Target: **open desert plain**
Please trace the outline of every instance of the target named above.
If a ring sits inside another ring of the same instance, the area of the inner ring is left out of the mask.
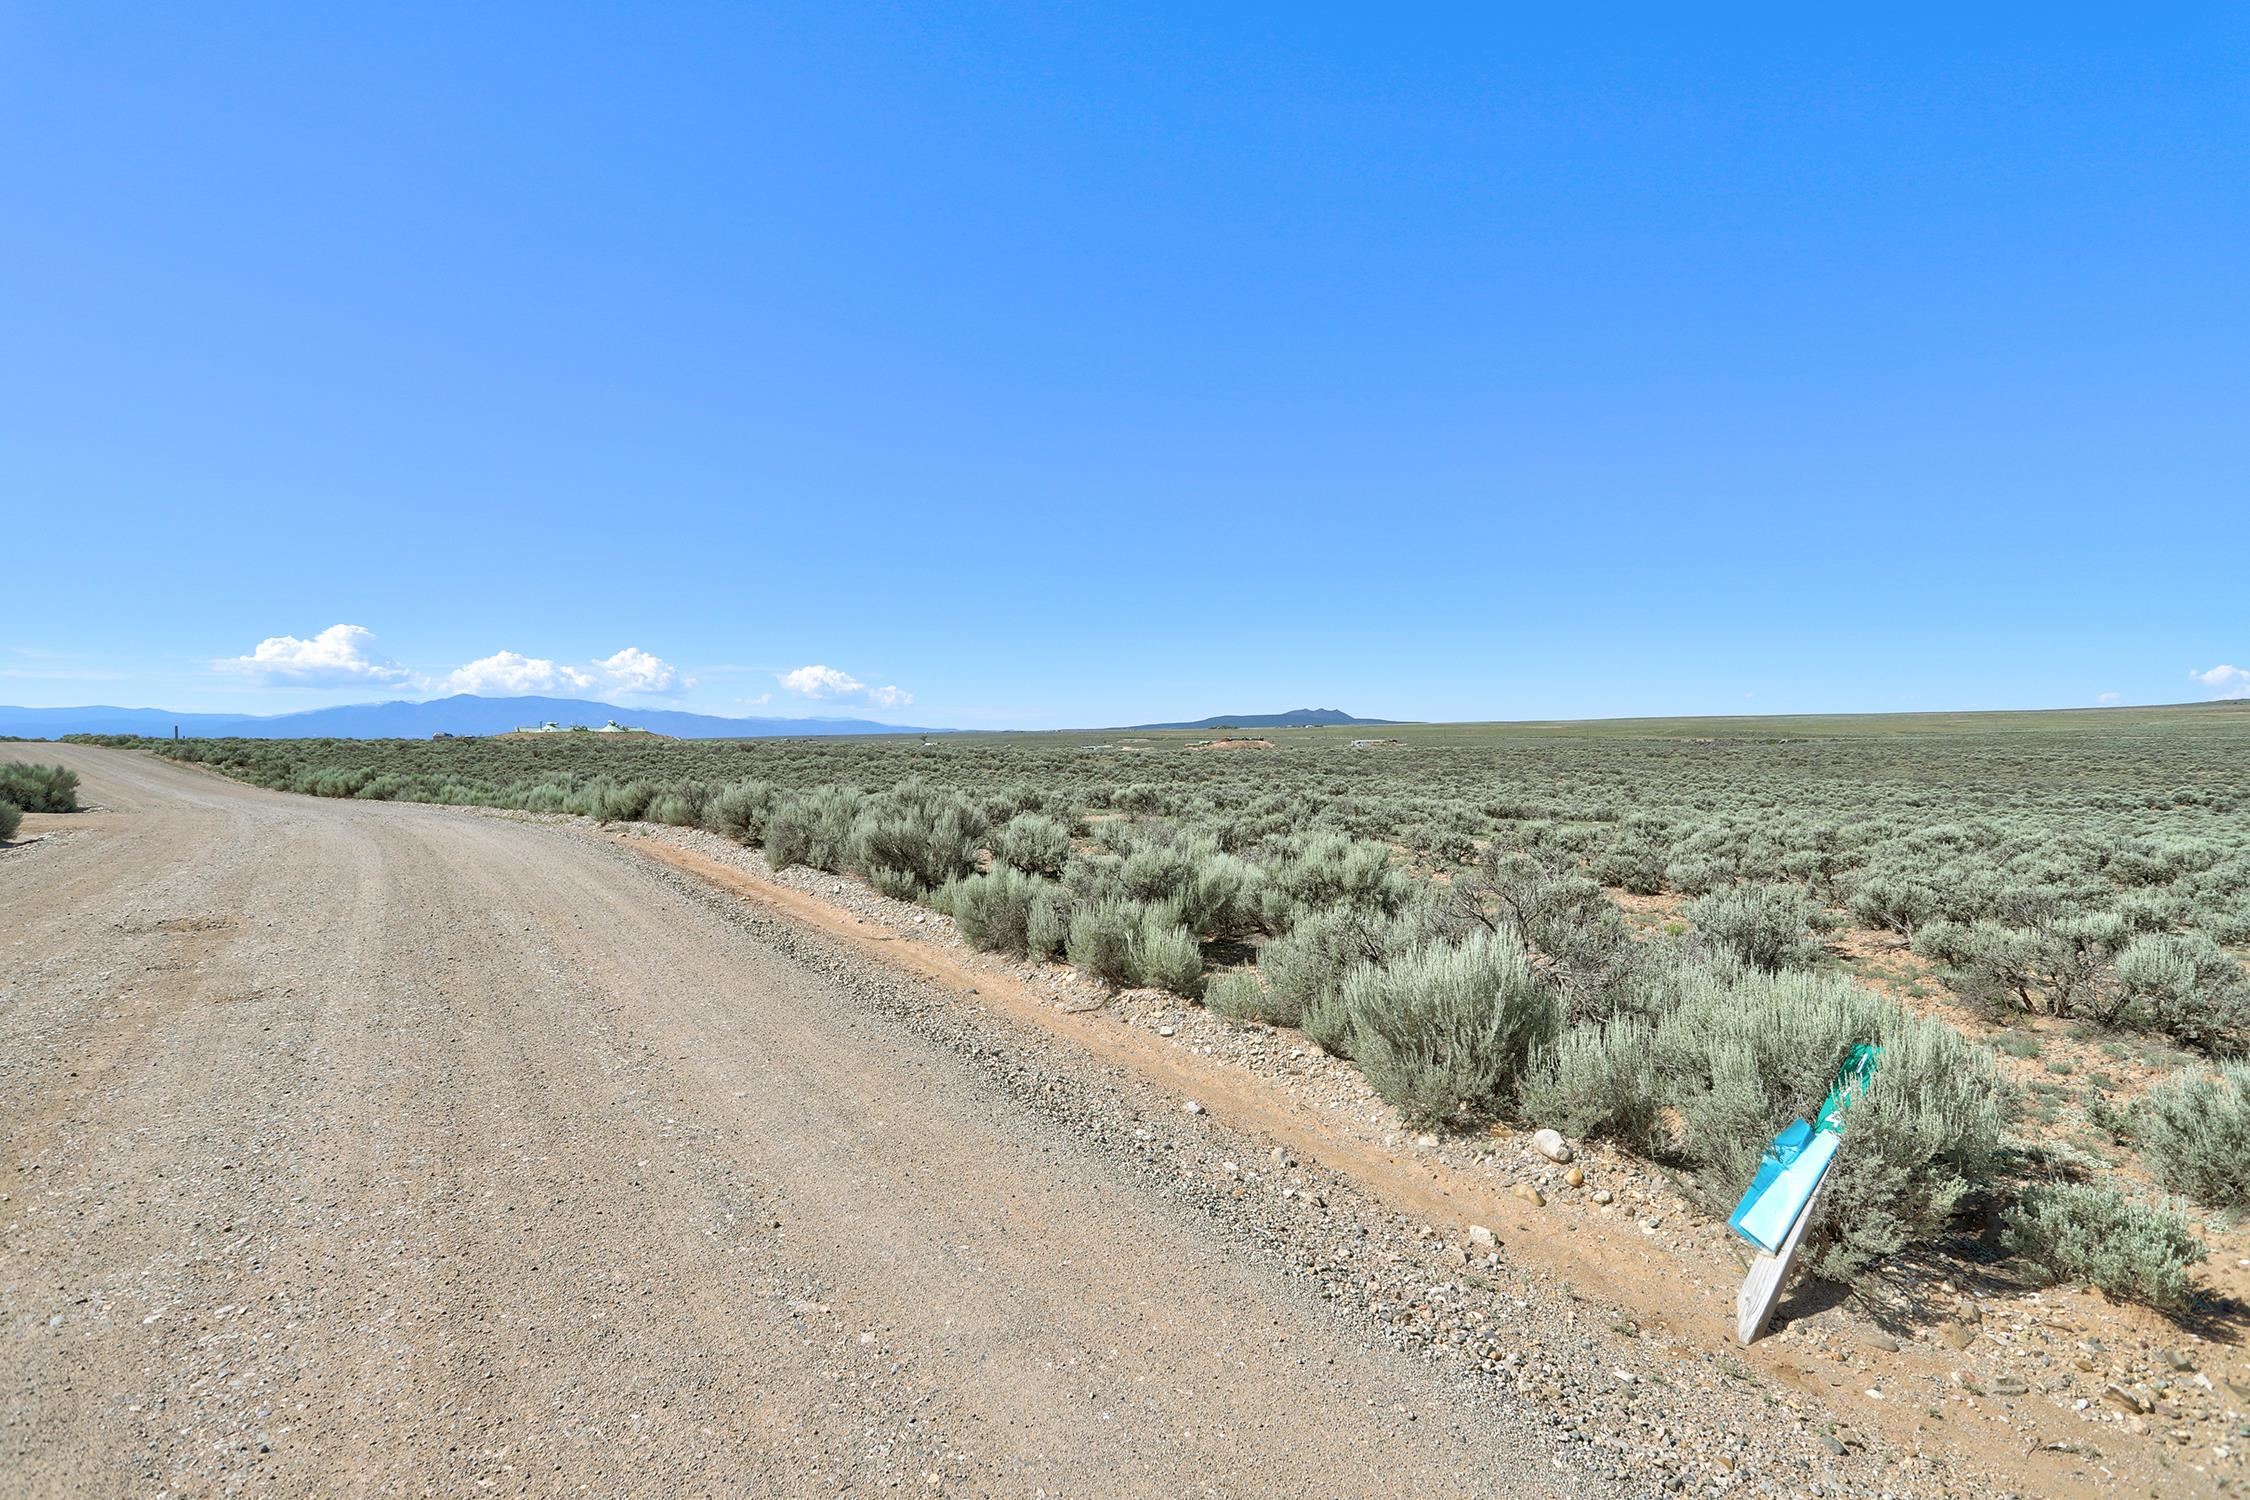
[[[0,8],[0,796],[0,1500],[837,1500],[908,1495],[1006,1500],[2215,1500],[2250,1487],[2250,150],[2250,12],[2241,5],[1777,7],[821,0],[114,3]]]
[[[2152,1165],[2099,1127],[2199,1061],[2155,1034],[1967,1005],[1909,943],[1866,922],[1895,831],[1842,839],[1783,975],[1871,1006],[1869,1026],[1942,1025],[1992,1095],[1994,1136],[1962,1201],[1924,1212],[1891,1244],[1838,1253],[1784,1299],[1773,1335],[1739,1348],[1732,1301],[1743,1267],[1695,1137],[1608,1130],[1555,1084],[1552,1044],[1519,1064],[1549,1083],[1443,1084],[1445,1103],[1289,1007],[1305,936],[1354,881],[1398,881],[1395,924],[1472,895],[1494,914],[1531,892],[1521,849],[1577,848],[1538,866],[1631,961],[1721,972],[1736,1007],[1771,1003],[1760,972],[1701,952],[1724,916],[1618,864],[1629,855],[1706,885],[1666,840],[1734,864],[1770,858],[1691,819],[1615,826],[1598,787],[1621,773],[1690,804],[1705,785],[1795,786],[1769,830],[1784,843],[1804,806],[1967,796],[2001,767],[2019,807],[1981,809],[1984,845],[2056,798],[2041,769],[2161,759],[2168,784],[2250,744],[2250,715],[2223,708],[2067,716],[1637,725],[1267,730],[1252,750],[1197,733],[707,745],[580,736],[459,741],[12,746],[80,774],[81,811],[32,815],[0,857],[4,911],[6,1464],[37,1494],[914,1494],[2215,1494],[2233,1482],[2249,1365],[2238,1342],[2245,1236],[2181,1203],[2198,1259],[2161,1287],[2010,1253],[2005,1217],[2052,1182],[2147,1181]],[[1103,973],[1086,884],[1104,877],[1138,888],[1235,882],[1233,915],[1184,916],[1195,972]],[[1009,881],[1077,913],[1045,951],[976,904]],[[2212,818],[2192,797],[2163,812],[2114,798],[2144,855]],[[858,841],[785,855],[797,814],[848,798]],[[1618,964],[1537,924],[1514,938],[1551,970]],[[1549,1114],[1571,1132],[1567,1167],[1530,1141]],[[897,872],[914,852],[959,864],[932,887]],[[1362,836],[1254,823],[1307,809]],[[2078,791],[2073,838],[2114,827]],[[1365,956],[1350,992],[1379,1027]],[[1681,987],[1644,966],[1627,985]]]

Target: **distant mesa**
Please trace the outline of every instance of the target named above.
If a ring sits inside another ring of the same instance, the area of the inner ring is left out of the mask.
[[[616,705],[592,701],[530,696],[488,698],[465,694],[434,700],[347,705],[274,715],[179,713],[160,709],[95,706],[68,708],[0,707],[0,734],[49,739],[72,733],[171,737],[175,731],[188,737],[376,739],[497,736],[523,732],[527,725],[543,732],[569,733],[574,726],[605,726],[587,733],[644,733],[675,738],[712,739],[945,733],[949,731],[846,718],[734,718],[667,709],[633,710],[630,726],[618,722]]]
[[[1230,729],[1353,726],[1389,726],[1403,721],[1355,717],[1340,710],[1312,708],[1272,714],[1218,715],[1194,721],[1123,726],[1131,730],[1215,730]]]

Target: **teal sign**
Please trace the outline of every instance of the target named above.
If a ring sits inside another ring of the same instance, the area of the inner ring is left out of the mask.
[[[1821,1184],[1841,1143],[1843,1114],[1873,1081],[1881,1050],[1878,1046],[1863,1044],[1852,1047],[1813,1123],[1798,1118],[1776,1135],[1763,1154],[1755,1176],[1729,1221],[1730,1227],[1752,1245],[1769,1254],[1777,1254]]]

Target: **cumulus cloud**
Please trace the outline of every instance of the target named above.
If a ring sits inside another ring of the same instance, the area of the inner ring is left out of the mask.
[[[2201,672],[2190,671],[2190,678],[2212,690],[2214,697],[2222,699],[2250,699],[2250,670],[2231,665],[2222,664]]]
[[[2098,694],[2096,700],[2097,704],[2103,706],[2113,706],[2121,704],[2123,700],[2122,693],[2112,691]]]
[[[449,692],[491,696],[500,696],[586,690],[597,686],[597,679],[587,672],[546,659],[532,658],[504,649],[455,669],[441,684]]]
[[[608,657],[580,667],[503,650],[455,669],[440,683],[444,691],[489,696],[595,691],[625,695],[666,695],[695,685],[671,664],[649,652],[628,646]]]
[[[693,684],[681,676],[671,664],[650,653],[629,646],[595,664],[613,690],[626,693],[665,694]]]
[[[368,650],[374,634],[362,626],[338,623],[307,639],[284,635],[263,639],[249,655],[217,661],[219,669],[244,673],[269,681],[304,686],[335,686],[406,682],[412,675],[407,669],[373,654]]]
[[[841,670],[815,663],[776,675],[777,679],[787,691],[801,697],[820,700],[859,700],[876,707],[893,708],[909,705],[914,701],[911,694],[896,686],[871,686]]]
[[[777,676],[784,689],[800,696],[815,698],[834,698],[855,695],[865,691],[865,684],[845,672],[823,665],[814,664],[798,668]]]

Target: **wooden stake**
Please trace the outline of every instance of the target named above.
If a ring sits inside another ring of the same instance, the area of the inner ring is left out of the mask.
[[[1832,1157],[1813,1193],[1777,1252],[1759,1251],[1737,1296],[1737,1334],[1739,1343],[1746,1347],[1762,1336],[1789,1275],[1799,1247],[1824,1194],[1827,1179],[1836,1165]]]

